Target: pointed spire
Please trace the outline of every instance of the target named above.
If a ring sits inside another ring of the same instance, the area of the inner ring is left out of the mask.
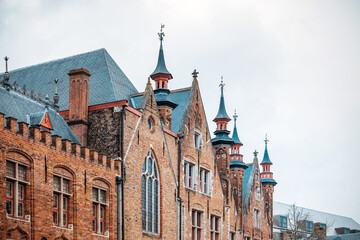
[[[268,163],[272,164],[272,162],[270,160],[267,147],[267,144],[269,141],[267,137],[267,134],[266,134],[264,142],[265,142],[265,150],[263,159],[261,163],[261,164]]]
[[[154,75],[159,74],[163,74],[167,75],[168,80],[172,79],[172,77],[171,73],[167,70],[164,57],[163,46],[162,42],[165,35],[163,31],[163,28],[166,26],[162,24],[161,23],[161,28],[160,33],[158,33],[160,41],[160,47],[158,59],[157,65],[153,73],[150,75],[153,80],[154,79]]]
[[[236,145],[236,143],[243,145],[240,140],[238,136],[237,128],[236,123],[236,121],[238,117],[236,113],[236,109],[235,108],[235,112],[233,116],[234,120],[234,127],[232,139]]]
[[[223,76],[221,76],[221,84],[219,85],[221,89],[221,93],[219,109],[217,114],[215,118],[216,119],[229,119],[230,121],[230,117],[227,114],[226,112],[224,98],[223,91],[225,84],[223,82]]]
[[[9,78],[10,80],[10,75],[8,71],[8,61],[9,59],[6,55],[4,59],[5,61],[5,68],[4,81],[3,83],[5,88],[7,88],[5,89],[9,91],[10,89]]]

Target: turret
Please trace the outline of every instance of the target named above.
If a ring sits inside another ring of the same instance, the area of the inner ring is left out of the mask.
[[[266,135],[264,142],[265,140],[265,150],[263,159],[261,163],[260,164],[262,167],[262,171],[260,175],[261,177],[261,182],[263,187],[264,193],[264,198],[266,211],[270,226],[271,226],[271,238],[273,238],[273,199],[274,187],[277,183],[273,178],[273,174],[270,169],[272,163],[270,160],[267,147],[268,140]]]
[[[164,25],[161,25],[161,29],[160,33],[158,33],[160,41],[160,47],[157,65],[154,71],[150,76],[155,82],[155,87],[154,94],[155,92],[155,97],[158,107],[161,120],[167,128],[171,130],[172,110],[177,107],[177,104],[172,101],[169,96],[170,91],[168,88],[168,81],[173,78],[170,72],[168,71],[165,63],[163,47],[163,39],[165,35],[162,30],[164,27]]]
[[[232,140],[234,141],[234,145],[231,148],[230,157],[231,161],[237,160],[243,162],[243,156],[244,155],[240,154],[240,147],[243,146],[243,145],[238,136],[237,128],[236,123],[236,121],[238,117],[236,114],[236,110],[233,117],[234,119],[234,126]]]

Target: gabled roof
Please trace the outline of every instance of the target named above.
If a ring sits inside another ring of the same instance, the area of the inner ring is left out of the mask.
[[[189,100],[190,88],[183,88],[185,89],[180,89],[171,91],[168,97],[170,100],[178,105],[172,112],[172,121],[171,128],[170,130],[176,133],[178,133],[181,120],[184,114],[187,103]],[[138,94],[130,98],[131,99],[130,104],[135,108],[141,107],[140,106],[140,104],[143,97],[143,95]]]
[[[60,98],[59,103],[60,111],[68,110],[69,98],[69,76],[66,74],[71,70],[81,68],[85,68],[90,72],[89,97],[89,106],[121,100],[130,100],[130,95],[138,92],[134,86],[116,63],[104,48],[98,50],[51,61],[31,66],[10,71],[10,85],[16,81],[20,88],[25,84],[28,90],[33,89],[36,93],[40,92],[44,96],[48,93],[51,97],[55,90],[54,78],[60,79],[58,83],[58,90]],[[0,74],[0,79],[3,79],[3,74]]]
[[[53,129],[54,130],[49,131],[53,134],[61,136],[62,138],[70,140],[72,142],[80,143],[78,139],[64,120],[56,111],[51,108],[46,109],[44,105],[29,98],[21,94],[11,90],[9,91],[2,87],[0,87],[0,112],[4,113],[6,116],[10,116],[17,119],[18,122],[26,122],[32,125],[39,125],[43,118],[45,113],[48,113]]]
[[[360,224],[353,220],[352,218],[333,214],[325,212],[323,212],[311,209],[304,208],[297,206],[297,207],[305,212],[309,213],[309,220],[314,222],[315,223],[319,222],[321,223],[328,224],[327,229],[327,235],[336,235],[336,233],[335,228],[339,228],[344,227],[351,229],[356,229],[360,230]],[[273,213],[274,217],[275,215],[286,216],[288,212],[292,205],[278,202],[274,201],[273,204]],[[278,227],[275,225],[274,223],[274,227]]]
[[[151,75],[152,76],[159,73],[166,74],[170,75],[172,79],[172,77],[171,73],[167,70],[164,57],[162,41],[161,41],[157,65],[154,71]]]

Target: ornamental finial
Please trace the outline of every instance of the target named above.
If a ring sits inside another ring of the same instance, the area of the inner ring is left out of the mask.
[[[164,29],[165,25],[161,23],[161,28],[159,33],[158,34],[160,41],[162,42],[165,35],[164,31],[163,33],[163,27]]]
[[[223,91],[223,89],[225,85],[223,82],[223,76],[221,76],[221,82],[219,86],[220,86],[221,90],[222,93]]]
[[[235,108],[233,117],[234,119],[235,124],[238,117],[237,113],[236,115],[236,110]]]
[[[269,141],[267,138],[267,134],[266,132],[264,143],[265,141],[265,144],[266,146]]]
[[[8,61],[9,59],[6,55],[4,59],[6,63],[6,68],[5,72],[8,72]]]
[[[258,152],[255,150],[253,154],[254,154],[255,157],[257,157]]]
[[[195,68],[192,74],[193,78],[196,79],[197,79],[199,72],[195,71],[197,70]]]
[[[10,85],[9,83],[10,75],[8,71],[8,62],[9,58],[6,56],[4,59],[6,64],[5,69],[4,79],[4,83],[3,83],[5,88],[7,89],[5,90],[10,90]]]

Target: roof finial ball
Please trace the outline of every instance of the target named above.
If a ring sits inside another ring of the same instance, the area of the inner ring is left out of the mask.
[[[160,33],[158,33],[160,41],[162,42],[165,35],[164,31],[163,33],[163,29],[165,26],[166,25],[161,23],[161,26]]]
[[[4,85],[6,89],[6,90],[10,90],[10,85],[9,83],[10,75],[8,71],[8,61],[9,59],[6,55],[4,59],[5,61],[5,68],[4,81]]]

